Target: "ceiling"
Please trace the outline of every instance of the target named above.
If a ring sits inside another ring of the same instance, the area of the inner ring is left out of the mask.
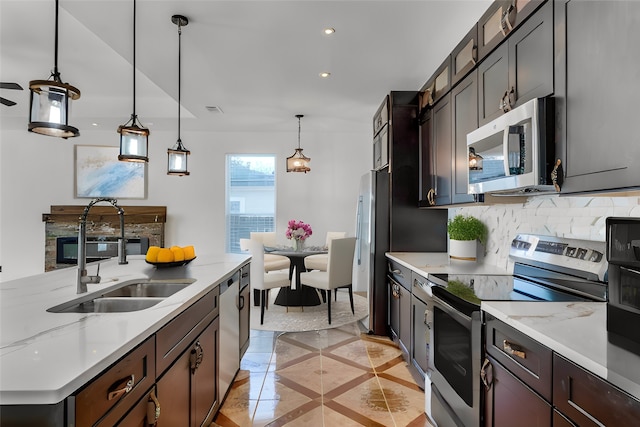
[[[365,1],[259,0],[137,0],[136,45],[136,112],[141,122],[152,130],[172,130],[177,128],[178,96],[178,27],[171,22],[171,15],[182,14],[190,20],[182,30],[182,56],[181,127],[183,131],[258,132],[297,131],[296,114],[304,114],[302,129],[324,132],[359,132],[371,130],[371,118],[389,90],[418,90],[489,6],[490,0]],[[114,131],[131,117],[133,106],[133,0],[60,0],[58,66],[62,79],[80,89],[82,98],[74,102],[71,123],[83,132],[97,129]],[[0,95],[18,102],[13,108],[0,105],[0,119],[3,130],[26,129],[28,120],[29,80],[48,79],[54,64],[55,0],[0,0],[0,82],[18,82],[25,91],[1,90]],[[329,36],[322,34],[325,27],[335,28],[335,34]],[[332,75],[325,80],[319,77],[321,71],[329,71]],[[219,107],[223,113],[208,112],[207,106]]]

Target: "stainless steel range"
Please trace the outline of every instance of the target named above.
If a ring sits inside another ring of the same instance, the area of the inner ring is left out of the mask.
[[[428,279],[432,284],[433,310],[426,315],[431,324],[429,341],[433,347],[433,358],[431,378],[431,392],[427,402],[428,414],[438,427],[459,426],[469,427],[482,425],[482,398],[480,377],[481,363],[483,358],[484,320],[480,306],[483,300],[542,301],[607,301],[607,264],[605,254],[605,242],[598,242],[545,236],[520,234],[511,242],[510,257],[514,262],[514,275],[493,276],[481,275],[429,274]]]

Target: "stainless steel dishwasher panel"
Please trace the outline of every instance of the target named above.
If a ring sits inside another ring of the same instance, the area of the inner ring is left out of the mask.
[[[239,355],[240,351],[239,336],[239,311],[236,305],[239,297],[239,272],[231,277],[225,284],[221,285],[220,292],[220,335],[219,388],[221,401],[226,395],[239,369],[240,359]]]

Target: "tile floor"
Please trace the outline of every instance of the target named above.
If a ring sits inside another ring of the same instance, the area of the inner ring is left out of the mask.
[[[241,362],[240,371],[212,426],[234,427],[259,426],[280,427],[310,426],[314,427],[347,426],[422,427],[430,426],[424,413],[424,392],[416,385],[398,348],[387,338],[363,334],[358,322],[338,328],[308,332],[282,333],[252,330],[250,347]]]

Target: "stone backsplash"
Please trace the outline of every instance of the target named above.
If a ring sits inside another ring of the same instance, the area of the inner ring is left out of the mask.
[[[508,257],[510,243],[518,233],[538,234],[588,240],[605,241],[605,221],[607,217],[640,217],[640,197],[562,197],[553,195],[532,197],[522,204],[502,204],[486,206],[473,206],[448,209],[450,218],[459,213],[475,216],[483,221],[487,226],[489,234],[482,262],[511,270],[512,265]]]

